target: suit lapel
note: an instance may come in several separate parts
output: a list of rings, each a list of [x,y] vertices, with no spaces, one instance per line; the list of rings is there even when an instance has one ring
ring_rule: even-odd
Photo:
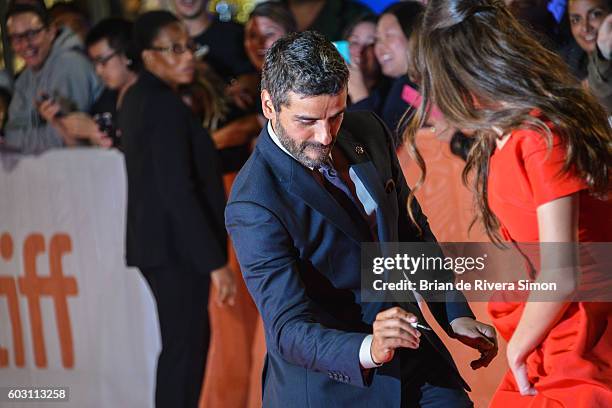
[[[268,133],[266,125],[261,133],[257,148],[261,151],[273,170],[281,184],[292,194],[298,197],[310,207],[319,213],[357,243],[369,241],[371,237],[365,236],[347,213],[324,188],[315,179],[310,170],[285,153],[273,142]]]
[[[327,190],[316,181],[310,170],[293,160],[294,163],[291,181],[288,185],[288,190],[303,200],[309,206],[321,214],[359,244],[361,242],[369,241],[369,237],[364,235],[353,221],[350,216],[336,201]]]
[[[378,238],[380,242],[394,242],[398,240],[397,225],[397,219],[398,213],[397,200],[390,200],[383,186],[383,182],[367,151],[362,144],[354,140],[348,132],[344,132],[343,138],[339,138],[337,144],[344,154],[350,163],[354,163],[349,167],[353,170],[377,205],[376,214],[377,228]]]
[[[369,241],[370,237],[363,234],[347,213],[334,199],[315,179],[310,170],[302,165],[282,151],[270,138],[266,126],[262,131],[258,146],[272,167],[279,180],[289,192],[297,196],[309,206],[321,214],[329,221],[334,224],[357,243]],[[335,146],[341,149],[352,169],[377,205],[376,215],[378,238],[380,242],[396,242],[398,238],[397,227],[398,208],[397,200],[389,198],[383,187],[383,181],[379,174],[363,144],[354,139],[348,131],[342,129]]]

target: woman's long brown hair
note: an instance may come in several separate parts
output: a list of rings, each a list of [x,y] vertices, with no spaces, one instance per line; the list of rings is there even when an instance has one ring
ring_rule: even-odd
[[[417,45],[417,64],[421,79],[422,103],[412,116],[404,135],[409,152],[423,172],[408,200],[408,210],[412,219],[411,204],[414,199],[414,191],[423,183],[426,173],[425,164],[415,144],[416,131],[427,122],[428,107],[435,104],[452,126],[474,132],[475,142],[469,154],[463,173],[463,180],[467,185],[474,172],[472,183],[476,199],[477,213],[492,241],[500,243],[499,222],[489,207],[487,196],[489,160],[500,134],[507,134],[517,128],[531,128],[545,136],[550,149],[553,134],[542,120],[529,113],[537,108],[550,123],[568,150],[562,172],[572,172],[586,182],[592,194],[603,197],[608,194],[610,183],[609,169],[612,162],[612,135],[606,112],[593,97],[583,90],[578,82],[570,74],[566,65],[559,57],[542,46],[519,24],[500,0],[430,0],[426,10]]]

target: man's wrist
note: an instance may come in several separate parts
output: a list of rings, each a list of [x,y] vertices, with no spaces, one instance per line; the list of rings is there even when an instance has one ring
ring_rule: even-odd
[[[359,355],[360,363],[361,367],[365,369],[369,369],[379,367],[382,365],[375,362],[371,354],[371,348],[373,337],[373,335],[367,335],[363,340],[360,348]]]

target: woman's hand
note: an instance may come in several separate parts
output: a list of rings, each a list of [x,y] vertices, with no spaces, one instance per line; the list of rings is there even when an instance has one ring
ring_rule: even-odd
[[[232,80],[232,82],[227,86],[226,91],[227,96],[233,101],[235,105],[241,109],[245,110],[249,108],[254,103],[254,99],[249,93],[247,89],[237,80]]]
[[[509,366],[517,383],[521,395],[535,395],[534,385],[529,382],[526,363],[527,358],[532,351],[542,344],[546,337],[562,316],[573,297],[575,289],[578,285],[578,272],[579,259],[576,246],[578,239],[579,201],[580,191],[558,198],[541,205],[537,209],[538,226],[540,243],[540,271],[537,276],[536,282],[555,282],[558,288],[555,293],[556,300],[541,302],[541,295],[536,292],[531,292],[520,320],[507,347],[507,357]]]
[[[514,337],[513,337],[508,344],[506,354],[509,367],[513,374],[521,395],[526,396],[530,395],[532,396],[537,394],[537,392],[529,380],[527,370],[526,360],[531,350],[521,349]]]
[[[228,265],[211,272],[211,279],[217,293],[216,302],[220,307],[226,304],[233,306],[235,302],[236,289],[236,285],[233,271]]]
[[[349,71],[348,92],[352,103],[356,103],[368,97],[369,93],[365,83],[362,71],[360,65],[358,61],[353,61],[349,66]]]
[[[227,96],[233,101],[236,106],[243,110],[248,110],[255,103],[260,103],[258,98],[259,92],[259,76],[255,74],[244,74],[231,81],[230,85],[227,86],[226,91]]]
[[[235,120],[234,120],[220,129],[212,132],[211,137],[217,149],[222,149],[236,146],[240,146],[247,143],[253,138],[257,136],[261,129],[261,127],[257,114],[251,114]]]
[[[606,60],[610,60],[612,57],[612,14],[609,14],[604,20],[601,24],[598,30],[597,41],[597,46],[599,50]]]

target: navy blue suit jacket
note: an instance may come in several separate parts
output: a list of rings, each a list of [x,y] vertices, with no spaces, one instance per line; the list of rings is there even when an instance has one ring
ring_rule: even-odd
[[[360,242],[370,240],[307,169],[281,150],[272,140],[264,127],[253,153],[235,180],[226,210],[226,226],[232,238],[246,284],[262,316],[265,328],[267,352],[263,378],[263,403],[264,407],[355,406],[390,407],[400,405],[400,359],[398,355],[390,362],[364,376],[360,367],[359,350],[364,337],[371,333],[376,314],[393,305],[361,301],[360,262]],[[407,216],[406,202],[409,190],[400,168],[390,135],[384,124],[374,114],[361,112],[346,113],[334,150],[339,148],[377,205],[376,216],[379,241],[435,241],[426,219],[416,202],[414,209],[423,232],[422,237]],[[449,322],[460,316],[473,316],[462,295],[452,294],[456,302],[429,304],[437,321],[449,332]],[[427,333],[427,339],[453,372],[457,371],[450,355],[436,335]],[[415,303],[403,303],[402,307],[425,320]],[[392,179],[395,188],[387,189]]]

